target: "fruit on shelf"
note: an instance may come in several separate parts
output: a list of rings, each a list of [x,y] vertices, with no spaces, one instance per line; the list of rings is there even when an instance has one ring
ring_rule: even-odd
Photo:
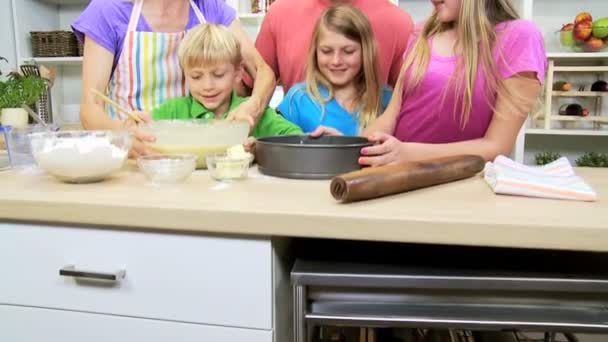
[[[588,21],[585,21],[577,23],[574,26],[573,33],[575,41],[581,43],[579,42],[584,42],[590,38],[592,34],[592,23]]]
[[[588,12],[582,12],[578,14],[577,14],[575,18],[575,24],[582,22],[590,21],[594,20],[592,19],[592,15]]]
[[[560,43],[564,46],[569,47],[573,47],[575,44],[573,33],[574,24],[573,23],[570,23],[563,25],[561,30],[560,31]]]
[[[575,103],[571,104],[565,104],[560,107],[559,111],[559,115],[572,116],[587,116],[590,114],[589,113],[588,109],[584,108],[579,104]]]
[[[591,86],[591,91],[604,92],[608,92],[608,82],[601,80],[594,82]]]
[[[556,91],[569,91],[572,89],[572,85],[570,82],[564,81],[555,81],[553,85],[553,90]]]
[[[589,12],[581,12],[574,18],[574,22],[564,24],[559,31],[559,41],[561,45],[569,50],[577,52],[598,52],[604,50],[608,44],[608,17],[597,19],[595,22]]]
[[[584,49],[588,52],[599,52],[604,46],[604,42],[602,39],[594,37],[590,37],[585,43]]]
[[[608,38],[608,17],[607,17],[596,20],[592,24],[592,35],[597,38]]]

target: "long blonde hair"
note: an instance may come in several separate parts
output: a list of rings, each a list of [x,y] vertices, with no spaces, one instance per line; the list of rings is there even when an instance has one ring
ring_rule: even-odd
[[[472,106],[473,96],[477,73],[479,67],[486,82],[484,91],[486,99],[493,109],[494,107],[490,100],[494,94],[502,94],[512,98],[498,76],[493,55],[493,48],[497,39],[495,26],[499,23],[520,18],[518,13],[509,0],[462,0],[459,12],[459,20],[456,28],[457,40],[454,48],[463,53],[455,70],[463,70],[464,75],[455,72],[445,90],[453,87],[454,93],[463,95],[463,110],[460,120],[461,128],[465,127],[468,122]],[[402,69],[411,70],[409,81],[405,89],[405,94],[409,94],[419,86],[427,70],[430,57],[430,47],[428,41],[430,37],[453,28],[454,23],[445,23],[438,20],[436,10],[425,23],[411,51],[405,59]],[[502,58],[502,54],[499,50],[499,58]]]
[[[317,60],[317,48],[322,30],[327,30],[338,33],[361,44],[362,69],[355,78],[355,85],[357,93],[356,104],[361,107],[359,117],[359,123],[361,127],[365,127],[373,121],[381,110],[381,95],[382,87],[379,76],[379,67],[377,61],[377,50],[371,25],[364,14],[354,7],[347,5],[339,5],[328,8],[317,22],[313,33],[307,59],[305,75],[307,92],[321,104],[323,114],[325,109],[325,104],[333,98],[333,91],[330,82],[320,71]],[[319,84],[323,85],[330,91],[327,98],[322,97],[319,90]]]

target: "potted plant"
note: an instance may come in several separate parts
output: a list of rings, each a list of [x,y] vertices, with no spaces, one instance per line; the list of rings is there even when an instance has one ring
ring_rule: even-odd
[[[46,84],[44,80],[36,76],[24,76],[14,72],[10,72],[5,79],[0,80],[0,121],[1,125],[22,126],[28,125],[28,113],[22,107],[22,105],[31,105],[43,94],[46,89]],[[7,61],[2,57],[0,57],[2,60]]]

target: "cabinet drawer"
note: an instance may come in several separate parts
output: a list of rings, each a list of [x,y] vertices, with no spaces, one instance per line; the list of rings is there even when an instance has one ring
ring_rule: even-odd
[[[271,240],[242,239],[195,235],[186,235],[41,226],[2,223],[0,227],[0,269],[2,273],[0,284],[0,304],[21,305],[199,323],[263,329],[272,329],[271,248]],[[118,282],[84,280],[69,276],[60,276],[59,270],[70,264],[77,269],[110,274],[123,269],[126,277]]]
[[[0,341],[38,342],[45,341],[80,342],[106,342],[110,341],[123,342],[141,341],[150,342],[167,342],[171,341],[190,342],[210,341],[215,342],[233,342],[237,341],[258,342],[272,342],[272,331],[240,328],[232,328],[173,322],[74,312],[58,310],[7,306],[0,305],[0,321],[2,325],[0,332]]]

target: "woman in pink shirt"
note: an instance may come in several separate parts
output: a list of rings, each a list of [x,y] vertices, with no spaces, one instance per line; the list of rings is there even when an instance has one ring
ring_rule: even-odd
[[[399,80],[390,103],[383,115],[364,132],[376,145],[361,150],[360,164],[376,166],[410,160],[417,160],[461,154],[476,154],[492,161],[497,155],[510,153],[518,132],[538,98],[546,72],[546,58],[542,34],[532,22],[520,20],[509,0],[431,0],[435,8],[432,15],[416,33],[406,52]]]

